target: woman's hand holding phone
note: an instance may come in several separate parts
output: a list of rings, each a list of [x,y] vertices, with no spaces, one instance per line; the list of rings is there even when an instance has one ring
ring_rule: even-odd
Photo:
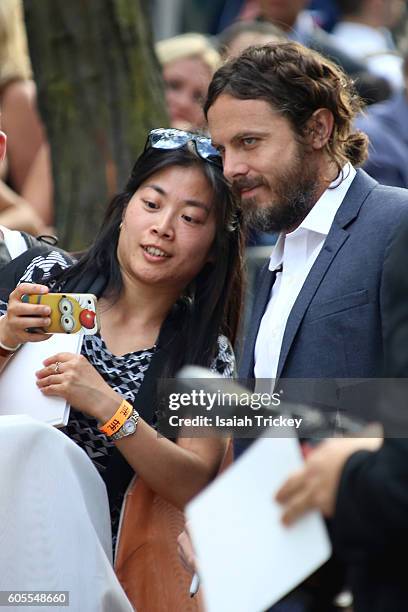
[[[49,326],[51,321],[50,317],[51,311],[50,307],[46,305],[25,303],[21,301],[22,295],[43,294],[48,293],[49,289],[44,285],[28,283],[22,283],[10,294],[7,313],[0,320],[0,341],[5,345],[12,347],[27,342],[35,342],[47,340],[51,335],[39,331],[36,333],[26,331],[31,328],[40,328]]]

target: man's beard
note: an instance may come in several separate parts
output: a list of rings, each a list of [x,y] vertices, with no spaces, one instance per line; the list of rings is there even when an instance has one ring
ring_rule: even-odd
[[[292,167],[280,173],[273,184],[273,201],[260,207],[256,197],[245,199],[242,207],[248,225],[255,230],[265,232],[290,232],[300,225],[315,204],[318,185],[318,172],[313,160],[300,149]],[[233,191],[240,192],[244,188],[261,185],[269,186],[261,176],[253,179],[239,179],[232,184]]]

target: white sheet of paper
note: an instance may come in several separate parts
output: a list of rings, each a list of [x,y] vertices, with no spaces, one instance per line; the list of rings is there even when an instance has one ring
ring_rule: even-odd
[[[37,387],[35,372],[41,369],[43,361],[48,357],[60,352],[68,352],[78,354],[81,350],[83,334],[77,334],[55,334],[49,339],[43,342],[31,343],[26,343],[13,357],[0,375],[0,415],[27,414],[33,418],[58,427],[67,424],[69,416],[69,406],[63,398],[57,397],[45,397]]]
[[[275,603],[294,588],[329,558],[331,547],[323,520],[318,512],[310,513],[288,529],[281,524],[282,507],[274,501],[274,495],[290,474],[301,466],[303,461],[297,438],[272,438],[262,437],[240,458],[187,506],[186,512],[197,558],[198,567],[207,611],[261,612]]]

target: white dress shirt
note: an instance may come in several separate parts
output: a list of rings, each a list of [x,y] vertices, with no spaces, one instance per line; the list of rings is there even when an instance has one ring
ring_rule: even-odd
[[[276,376],[283,338],[288,318],[295,302],[310,271],[323,246],[337,212],[356,174],[356,170],[350,164],[346,164],[343,169],[344,179],[340,182],[337,178],[321,196],[299,227],[290,233],[280,235],[271,255],[269,268],[272,272],[282,265],[282,272],[277,272],[277,278],[272,288],[270,300],[261,321],[255,346],[255,378],[274,379]]]

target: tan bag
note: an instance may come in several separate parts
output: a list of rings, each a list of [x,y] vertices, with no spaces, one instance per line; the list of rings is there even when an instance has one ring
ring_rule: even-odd
[[[153,492],[139,477],[126,495],[119,542],[115,564],[115,571],[129,599],[137,612],[204,612],[201,588],[193,598],[188,594],[192,578],[191,574],[184,569],[179,559],[177,549],[177,538],[184,528],[184,516],[182,512]],[[230,444],[221,470],[232,462],[232,445]]]

